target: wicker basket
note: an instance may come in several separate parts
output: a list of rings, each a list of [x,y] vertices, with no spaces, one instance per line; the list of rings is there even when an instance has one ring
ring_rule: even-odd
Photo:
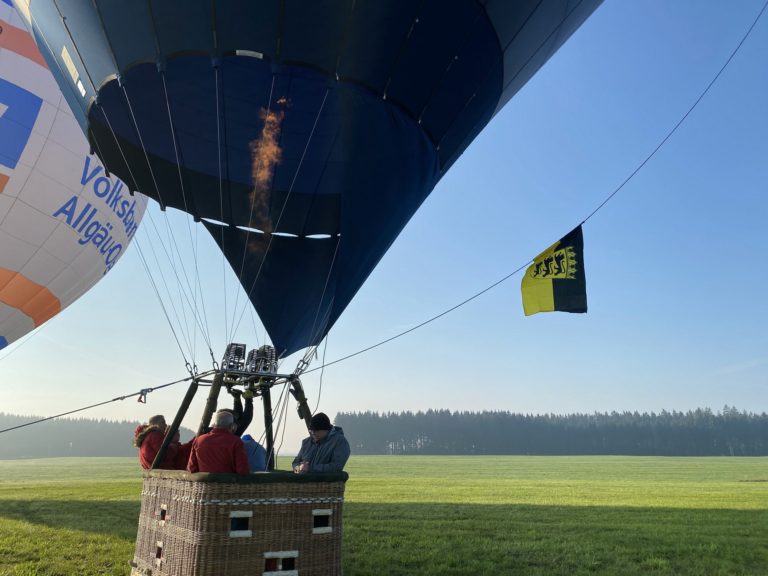
[[[346,473],[296,475],[289,472],[258,473],[247,476],[166,471],[157,470],[145,474],[132,576],[313,576],[341,575],[342,509]]]

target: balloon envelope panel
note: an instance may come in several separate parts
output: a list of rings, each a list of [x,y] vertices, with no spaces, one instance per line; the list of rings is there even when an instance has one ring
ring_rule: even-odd
[[[545,0],[534,2],[499,0],[326,0],[318,2],[173,0],[150,2],[23,2],[26,14],[48,62],[102,161],[132,187],[206,222],[242,283],[280,354],[319,343],[431,190],[479,132],[599,4],[599,0]]]
[[[113,175],[107,175],[98,158],[89,155],[89,145],[22,20],[7,1],[2,0],[0,7],[0,349],[40,325],[70,304],[95,284],[120,258],[132,238],[145,210],[147,199],[140,195],[131,196],[124,184]]]

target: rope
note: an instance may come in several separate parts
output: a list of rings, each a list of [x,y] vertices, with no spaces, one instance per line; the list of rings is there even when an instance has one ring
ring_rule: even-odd
[[[635,169],[617,188],[582,221],[581,224],[585,223],[590,219],[601,209],[644,167],[671,137],[689,116],[720,77],[742,46],[753,30],[768,6],[767,0],[758,14],[740,41],[716,74],[703,91],[681,118],[654,149]]]
[[[193,379],[191,376],[186,378],[164,384],[150,388],[146,388],[134,393],[129,394],[73,410],[63,413],[4,429],[0,430],[0,433],[3,433],[51,420],[101,406],[118,401],[122,401],[128,398],[139,396],[139,402],[142,398],[146,399],[146,395],[151,392]],[[211,372],[200,375],[202,376],[209,375]]]
[[[748,29],[722,66],[703,91],[681,118],[654,149],[621,184],[582,221],[581,226],[590,219],[612,199],[656,154],[684,122],[720,77],[752,32],[768,6],[768,0],[766,1]],[[310,373],[341,362],[374,349],[401,337],[422,327],[450,313],[482,295],[499,285],[528,267],[534,260],[529,260],[528,262],[494,283],[456,305],[407,330],[353,353],[328,363],[323,362],[321,366],[306,371],[305,373]]]
[[[401,337],[422,327],[452,312],[484,294],[528,267],[534,261],[531,260],[526,263],[494,283],[473,295],[463,301],[417,325],[379,342],[356,352],[315,368],[306,371],[305,373],[310,373],[341,362],[374,349]]]

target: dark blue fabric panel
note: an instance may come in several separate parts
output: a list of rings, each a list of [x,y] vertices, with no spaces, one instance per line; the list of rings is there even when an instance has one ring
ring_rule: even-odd
[[[497,112],[510,99],[589,16],[601,4],[602,0],[521,0],[514,2],[503,0],[488,0],[486,9],[488,17],[497,33],[504,51],[505,67],[503,90],[496,107]],[[532,58],[533,54],[540,50],[539,54]]]
[[[116,73],[111,51],[104,35],[101,31],[101,22],[93,4],[82,2],[78,0],[57,0],[63,13],[75,13],[77,17],[67,18],[66,24],[77,48],[77,53],[83,60],[84,68],[90,81],[83,77],[83,83],[87,88],[91,80],[97,90],[105,78]]]
[[[314,0],[310,2],[285,2],[284,24],[280,60],[287,63],[300,63],[317,68],[331,74],[335,73],[336,63],[353,2],[349,0]]]
[[[278,353],[289,354],[304,347],[310,342],[319,342],[330,328],[328,320],[336,292],[336,282],[332,266],[338,238],[316,239],[274,237],[263,268],[264,282],[259,282],[251,295],[251,300],[256,303],[256,309],[269,333]],[[289,259],[295,261],[295,266],[285,266]]]
[[[390,2],[382,2],[378,0],[360,0],[355,4],[349,29],[339,65],[339,74],[341,78],[360,83],[370,88],[376,93],[383,93],[391,72],[395,66],[417,13],[420,3],[412,0],[394,0]]]
[[[454,61],[455,56],[459,54],[475,24],[475,20],[481,16],[481,9],[476,2],[454,2],[448,10],[443,0],[427,0],[422,7],[416,23],[391,78],[391,82],[387,90],[387,97],[401,105],[415,118],[419,118],[434,92],[438,89],[449,67]]]
[[[508,0],[488,0],[485,6],[485,9],[489,19],[493,23],[499,43],[502,49],[508,46],[509,44],[525,25],[528,20],[537,8],[542,4],[542,0],[515,0],[513,3]]]
[[[438,167],[435,149],[413,121],[403,115],[395,113],[383,100],[372,97],[368,99],[364,121],[347,123],[344,127],[345,150],[354,151],[369,151],[373,153],[358,153],[352,163],[353,169],[346,174],[344,193],[342,197],[342,240],[338,255],[338,287],[331,320],[331,326],[336,320],[402,229],[438,181]],[[377,146],[371,150],[372,142]]]
[[[567,16],[567,10],[564,2],[541,3],[526,22],[526,26],[519,32],[509,44],[505,46],[504,79],[505,86],[520,76],[520,86],[546,61],[551,54],[547,47],[557,38],[556,30]],[[527,67],[529,72],[523,72]],[[535,57],[535,62],[530,61]]]
[[[441,170],[441,175],[445,173],[490,120],[493,114],[493,109],[500,93],[503,74],[501,59],[496,59],[483,84],[477,87],[476,93],[466,104],[462,112],[448,129],[439,143],[439,159]]]
[[[213,47],[214,31],[212,17],[212,2],[208,0],[153,0],[151,6],[154,26],[161,54],[164,58],[180,52],[204,52],[209,55]]]
[[[280,143],[283,149],[282,160],[275,171],[274,188],[281,190],[295,189],[305,191],[315,191],[336,136],[341,113],[338,104],[338,89],[335,82],[329,82],[326,77],[317,75],[308,70],[295,69],[287,72],[290,76],[290,84],[278,95],[286,100],[286,104],[281,108],[284,115],[281,128]]]
[[[267,250],[268,240],[262,235],[252,234],[230,227],[224,228],[204,223],[226,256],[234,272],[240,279],[244,289],[254,303],[257,311],[269,334],[278,354],[289,354],[299,349],[307,342],[317,341],[327,332],[329,312],[336,286],[332,266],[337,241],[336,237],[324,239],[290,238],[273,236]],[[241,266],[246,252],[245,267]],[[293,265],[285,265],[289,260]]]
[[[278,41],[278,28],[280,0],[252,0],[245,2],[241,0],[220,0],[215,4],[218,48],[220,52],[225,53],[237,50],[248,50],[260,52],[273,60],[276,53]]]
[[[304,236],[322,234],[337,234],[340,230],[340,215],[341,193],[331,194],[318,194],[306,193],[294,190],[289,194],[284,190],[273,190],[269,196],[270,208],[270,221],[274,223],[275,230]]]
[[[178,205],[174,202],[179,184],[178,171],[175,166],[176,158],[161,78],[153,64],[142,64],[131,69],[126,77],[125,87],[120,87],[116,81],[109,82],[100,92],[100,102],[91,109],[91,127],[102,151],[105,145],[114,145],[114,134],[119,138],[121,155],[129,156],[130,173],[125,175],[129,183],[134,177],[139,191],[157,198],[161,204],[183,208],[183,202]],[[115,166],[123,164],[113,158],[107,167],[125,179]]]
[[[498,43],[489,21],[484,16],[476,19],[474,25],[458,55],[432,96],[422,115],[422,125],[434,142],[441,142],[449,129],[456,123],[464,124],[463,114],[470,114],[470,122],[477,122],[477,117],[472,115],[467,106],[480,85],[489,80],[500,67],[501,54],[498,48]]]
[[[125,81],[123,86],[109,93],[114,100],[104,100],[101,104],[106,109],[118,108],[124,110],[117,132],[122,136],[128,136],[136,145],[145,147],[148,152],[170,162],[176,162],[170,121],[167,110],[165,90],[161,77],[157,72],[154,64],[142,64],[129,70],[123,77]],[[115,129],[115,122],[110,115],[110,121]]]
[[[99,0],[97,5],[103,24],[103,30],[110,43],[119,70],[123,71],[130,66],[141,62],[156,61],[157,53],[151,15],[148,2],[132,1],[128,2],[120,1],[119,2]],[[71,18],[76,18],[76,14],[72,14]]]

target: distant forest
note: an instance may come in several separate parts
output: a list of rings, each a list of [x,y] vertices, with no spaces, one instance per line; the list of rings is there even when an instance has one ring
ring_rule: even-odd
[[[4,433],[0,437],[0,459],[39,458],[73,456],[137,456],[137,450],[132,446],[133,432],[140,422],[82,419],[60,419],[47,421]],[[0,430],[37,420],[43,417],[10,415],[0,412]],[[181,428],[181,438],[186,440],[192,437],[193,431]]]
[[[768,456],[768,415],[750,413],[726,406],[716,414],[709,409],[653,413],[625,412],[555,415],[520,414],[502,411],[454,412],[447,410],[429,410],[425,412],[380,413],[376,412],[340,413],[336,415],[335,424],[343,428],[355,454],[486,455],[651,455],[676,456]]]

